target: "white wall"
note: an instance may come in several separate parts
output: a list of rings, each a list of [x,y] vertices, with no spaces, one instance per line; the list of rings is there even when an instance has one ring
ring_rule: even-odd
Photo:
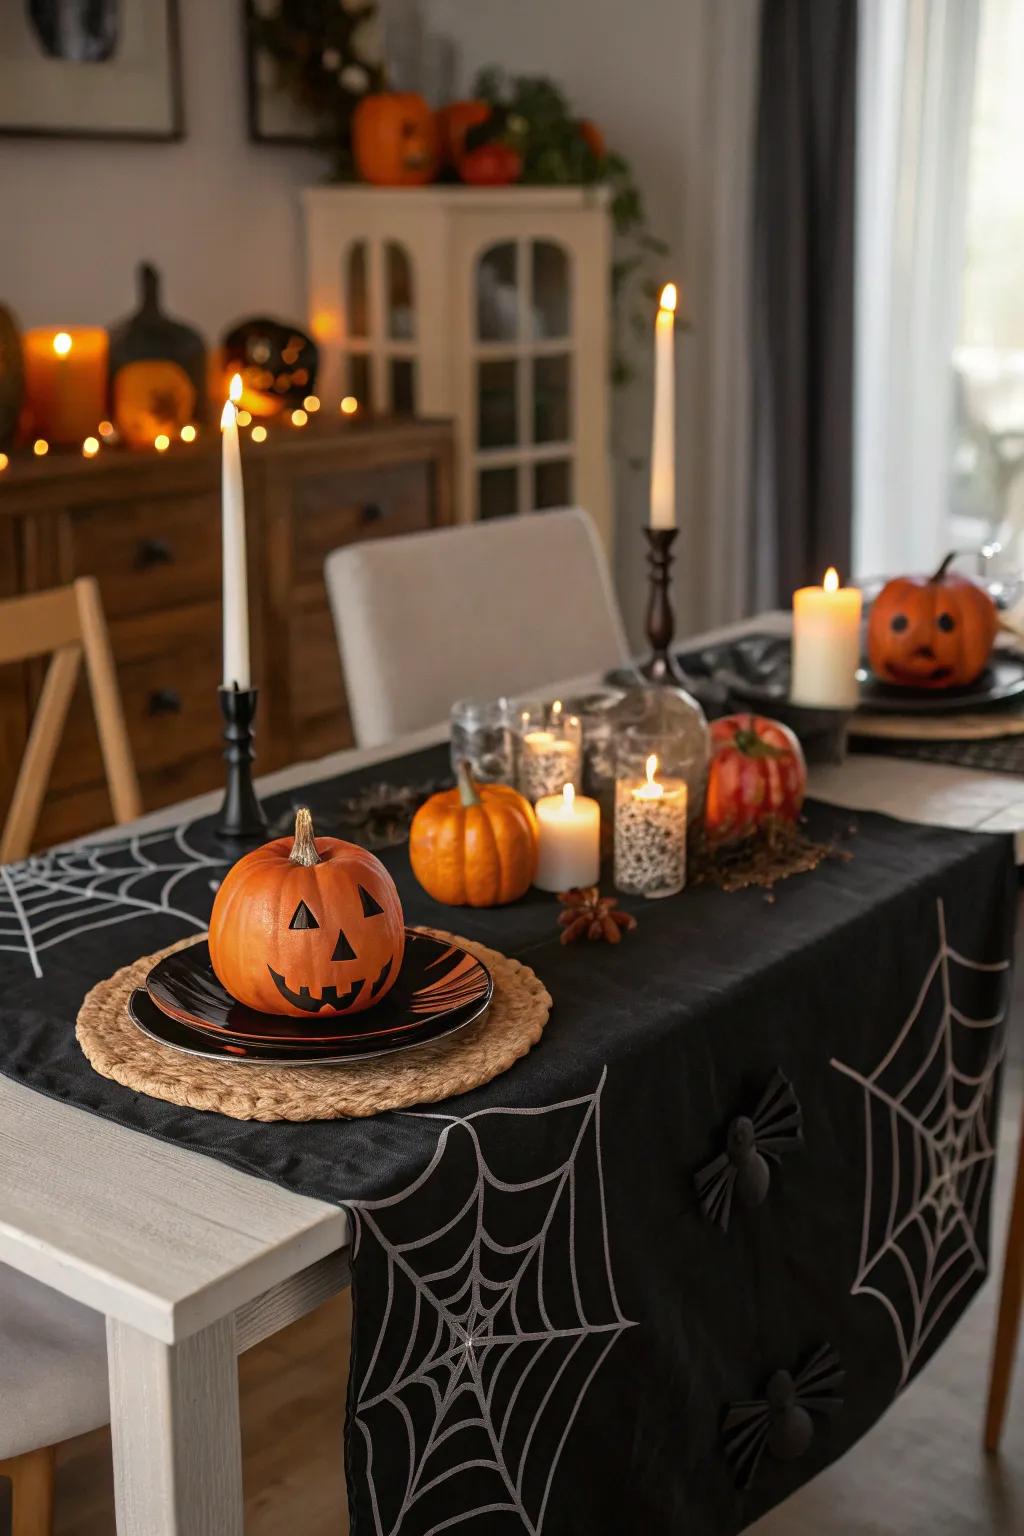
[[[164,296],[170,313],[198,326],[209,339],[216,339],[231,321],[260,312],[301,319],[303,313],[301,232],[295,189],[323,175],[324,157],[305,151],[250,144],[247,137],[241,11],[237,0],[180,0],[187,136],[181,143],[163,144],[0,138],[0,300],[11,306],[22,324],[108,323],[134,308],[136,262],[150,258],[165,275]]]

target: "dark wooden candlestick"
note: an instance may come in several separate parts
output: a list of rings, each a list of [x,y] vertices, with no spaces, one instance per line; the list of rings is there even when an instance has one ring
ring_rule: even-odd
[[[228,765],[226,790],[217,832],[221,837],[243,840],[260,840],[266,835],[267,819],[253,787],[251,765],[254,758],[253,742],[253,723],[258,697],[257,689],[242,690],[222,686],[219,690],[220,708],[224,719],[225,759]]]
[[[639,668],[643,677],[653,683],[680,686],[692,692],[692,684],[675,660],[671,649],[675,631],[670,582],[674,543],[678,532],[676,528],[655,528],[648,526],[644,530],[648,545],[648,558],[650,589],[646,623],[646,631],[651,647],[651,657]]]

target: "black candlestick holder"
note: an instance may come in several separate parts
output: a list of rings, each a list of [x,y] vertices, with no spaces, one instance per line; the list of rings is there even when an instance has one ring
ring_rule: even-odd
[[[675,630],[674,612],[671,600],[671,571],[673,560],[673,547],[679,531],[675,528],[656,528],[648,526],[643,530],[648,543],[649,595],[646,621],[646,633],[651,646],[651,656],[640,667],[641,675],[650,682],[689,688],[689,681],[671,653]]]
[[[267,828],[267,819],[253,786],[251,765],[255,755],[253,747],[253,722],[258,699],[258,690],[221,686],[218,691],[226,744],[224,756],[228,766],[226,790],[217,832],[222,837],[241,840],[254,840],[264,838]]]

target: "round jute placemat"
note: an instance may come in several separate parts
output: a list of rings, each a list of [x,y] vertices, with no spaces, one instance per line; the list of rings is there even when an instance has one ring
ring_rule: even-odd
[[[174,1050],[149,1038],[129,1018],[126,1005],[133,990],[144,987],[150,967],[165,955],[202,940],[190,938],[132,963],[91,988],[77,1016],[76,1037],[95,1071],[131,1089],[185,1107],[213,1111],[239,1120],[296,1121],[359,1117],[441,1100],[485,1084],[506,1070],[538,1042],[551,1010],[551,997],[532,969],[480,944],[438,930],[423,929],[444,940],[453,939],[489,966],[494,982],[494,996],[486,1015],[447,1039],[409,1051],[357,1063],[304,1067],[240,1064],[196,1057]]]

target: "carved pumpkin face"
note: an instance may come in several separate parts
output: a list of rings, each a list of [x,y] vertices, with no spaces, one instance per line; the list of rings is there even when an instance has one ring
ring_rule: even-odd
[[[227,397],[229,378],[236,372],[241,375],[243,388],[239,404],[255,416],[270,417],[287,407],[300,406],[306,397],[314,393],[318,369],[319,350],[314,340],[295,326],[267,318],[255,318],[241,323],[225,334],[221,361],[222,381],[213,398],[221,399]]]
[[[229,871],[216,896],[210,922],[210,958],[217,977],[234,997],[259,1011],[295,1016],[356,1014],[372,1006],[390,990],[401,968],[405,939],[402,909],[395,884],[381,862],[364,849],[331,837],[314,841],[309,811],[297,811],[295,838],[280,838],[241,858]]]
[[[995,608],[987,593],[972,580],[947,572],[948,559],[933,578],[904,577],[888,582],[873,605],[869,621],[868,646],[871,668],[882,681],[899,686],[933,689],[967,686],[979,676],[989,659],[999,623]]]
[[[131,447],[151,447],[159,433],[176,438],[181,427],[194,420],[197,402],[195,388],[183,368],[171,360],[154,359],[127,363],[118,370],[113,379],[113,411],[115,424],[124,441]]]
[[[373,184],[394,186],[429,184],[437,176],[440,164],[439,135],[436,117],[424,99],[416,93],[380,93],[364,97],[355,111],[352,127],[353,149],[357,172],[362,180]]]

